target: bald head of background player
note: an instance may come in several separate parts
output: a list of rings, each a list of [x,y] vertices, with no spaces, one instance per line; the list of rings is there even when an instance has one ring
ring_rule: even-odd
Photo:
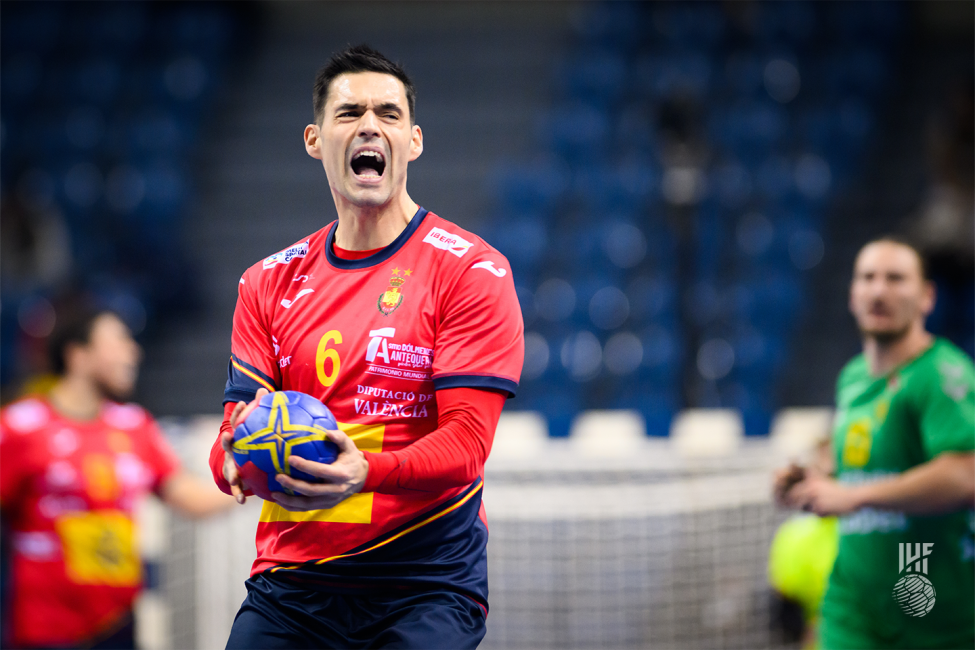
[[[418,208],[406,191],[408,163],[418,158],[423,150],[423,136],[420,127],[415,124],[415,88],[402,68],[366,46],[356,46],[336,55],[318,74],[314,87],[314,123],[305,127],[304,140],[307,154],[322,161],[338,215],[335,244],[343,249],[357,251],[381,248],[392,242],[406,227]]]
[[[907,241],[894,236],[886,236],[866,243],[857,255],[850,289],[849,308],[857,323],[863,342],[863,353],[870,375],[875,378],[887,376],[931,348],[935,339],[925,328],[925,320],[935,306],[935,288],[927,278],[923,256]],[[825,515],[845,515],[865,507],[896,510],[909,515],[929,515],[969,508],[975,505],[975,457],[970,453],[944,453],[889,480],[860,485],[844,485],[818,472],[808,472],[793,465],[776,473],[774,490],[779,503]]]

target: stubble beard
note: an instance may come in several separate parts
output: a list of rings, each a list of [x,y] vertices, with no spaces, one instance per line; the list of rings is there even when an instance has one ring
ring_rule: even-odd
[[[99,378],[95,380],[95,385],[102,397],[104,399],[118,403],[124,403],[131,397],[134,391],[134,386],[124,389],[119,389],[110,385],[105,381]]]
[[[887,347],[897,343],[905,338],[911,330],[911,325],[908,324],[903,327],[898,329],[876,330],[860,329],[862,338],[874,340],[879,346]]]

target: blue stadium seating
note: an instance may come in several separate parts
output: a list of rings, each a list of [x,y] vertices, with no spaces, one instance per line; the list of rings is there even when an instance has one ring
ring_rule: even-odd
[[[234,45],[234,34],[243,24],[233,4],[46,2],[5,4],[0,36],[2,67],[0,90],[3,96],[0,178],[5,194],[11,193],[24,172],[32,169],[68,225],[81,287],[99,293],[105,303],[127,305],[121,312],[151,313],[188,307],[192,303],[179,241],[180,226],[193,189],[188,173],[200,127]],[[2,354],[2,381],[8,380],[17,355]],[[16,290],[5,293],[3,311],[16,313]],[[5,322],[2,347],[8,351],[16,334]],[[128,277],[124,286],[105,277]]]
[[[874,113],[889,83],[890,44],[900,29],[904,9],[892,3],[822,3],[790,1],[749,5],[749,20],[739,20],[733,7],[717,3],[591,3],[579,6],[573,19],[576,41],[553,72],[554,101],[550,113],[539,120],[538,143],[549,155],[539,166],[502,165],[494,181],[498,212],[516,216],[488,239],[510,258],[533,341],[547,341],[547,370],[523,381],[524,398],[511,405],[516,408],[539,408],[549,419],[552,435],[564,435],[573,415],[584,408],[633,408],[644,414],[650,434],[666,434],[674,411],[688,405],[739,408],[748,434],[767,434],[770,415],[777,407],[775,389],[801,309],[808,271],[823,257],[822,220],[826,204],[848,183],[875,125]],[[713,338],[729,342],[733,363],[726,375],[707,381],[698,374],[696,345]],[[677,164],[701,165],[705,187],[682,198],[666,187],[666,167]],[[684,138],[701,159],[685,164],[674,161],[675,139]],[[605,357],[598,371],[581,367],[598,349]],[[540,236],[549,248],[545,255],[519,238]],[[626,354],[643,357],[632,372]]]

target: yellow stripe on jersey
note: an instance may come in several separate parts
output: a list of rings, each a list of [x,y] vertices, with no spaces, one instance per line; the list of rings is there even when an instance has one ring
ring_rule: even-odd
[[[233,359],[231,359],[231,364],[238,370],[254,380],[264,387],[270,392],[275,392],[275,387],[270,384],[260,376],[244,367]]]
[[[475,495],[480,492],[483,487],[483,480],[478,486],[466,495],[459,501],[443,511],[437,513],[389,538],[370,547],[354,553],[344,554],[318,560],[313,564],[322,564],[336,560],[356,556],[377,549],[390,543],[448,514],[461,507]],[[272,573],[282,569],[295,569],[300,567],[300,565],[294,565],[290,566],[280,566],[270,569]]]
[[[309,521],[343,523],[371,524],[372,520],[373,493],[359,493],[352,496],[336,506],[329,509],[300,512],[290,512],[274,502],[264,501],[260,521],[264,523],[277,522],[304,522]],[[381,452],[384,438],[385,425],[375,423],[370,425],[337,423],[339,429],[346,433],[353,441],[359,450],[375,453]]]

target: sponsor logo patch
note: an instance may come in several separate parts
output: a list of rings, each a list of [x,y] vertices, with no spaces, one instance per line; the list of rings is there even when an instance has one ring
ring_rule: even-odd
[[[309,239],[304,242],[294,245],[267,258],[263,262],[263,268],[267,269],[279,264],[286,265],[296,258],[302,258],[307,255],[309,244]]]
[[[11,428],[19,433],[27,433],[37,429],[42,425],[46,423],[48,419],[48,412],[41,402],[35,399],[29,399],[10,406],[6,412],[7,423]]]
[[[130,403],[128,404],[113,404],[106,406],[103,412],[103,418],[106,423],[113,427],[123,429],[133,429],[143,424],[146,419],[146,412],[136,404]]]
[[[392,342],[396,329],[390,326],[368,332],[371,339],[366,351],[367,373],[400,379],[419,381],[426,381],[430,379],[432,370],[433,350],[422,346],[405,343]]]
[[[439,249],[447,251],[458,257],[463,257],[474,244],[457,235],[448,232],[435,226],[426,236],[423,240],[424,243],[428,243]]]

